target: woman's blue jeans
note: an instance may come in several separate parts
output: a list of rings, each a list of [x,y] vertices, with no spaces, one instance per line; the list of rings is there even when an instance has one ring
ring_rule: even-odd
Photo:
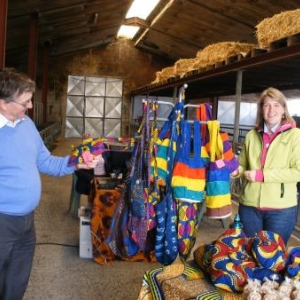
[[[297,206],[292,207],[283,209],[269,210],[260,210],[254,207],[239,204],[239,213],[245,234],[249,237],[254,237],[256,233],[262,230],[271,231],[280,235],[283,239],[286,245],[295,227],[297,219]]]

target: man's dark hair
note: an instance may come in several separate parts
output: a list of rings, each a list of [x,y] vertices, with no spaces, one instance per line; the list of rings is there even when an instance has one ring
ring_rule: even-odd
[[[20,72],[13,68],[5,68],[0,71],[0,99],[2,99],[6,101],[7,102],[14,101],[14,99],[25,92],[30,92],[34,93],[35,91],[36,85],[34,81],[28,77],[29,76],[25,74],[21,72]]]

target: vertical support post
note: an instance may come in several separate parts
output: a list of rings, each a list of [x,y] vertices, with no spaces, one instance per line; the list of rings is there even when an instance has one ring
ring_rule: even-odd
[[[0,69],[3,69],[5,66],[5,58],[6,44],[6,40],[7,20],[7,14],[8,0],[0,0],[0,16],[1,14],[0,23]]]
[[[43,105],[43,124],[46,124],[47,122],[47,102],[48,82],[48,69],[49,63],[48,65],[49,57],[49,50],[50,44],[51,43],[47,42],[44,44],[43,61],[43,68],[42,85],[41,98]]]
[[[239,140],[239,127],[240,111],[240,107],[242,91],[242,78],[243,72],[242,70],[238,70],[237,72],[236,91],[235,111],[234,127],[233,142],[233,149],[235,149],[235,147]]]
[[[34,13],[32,14],[31,15],[30,24],[29,35],[29,39],[28,60],[28,75],[31,79],[35,81],[36,79],[36,64],[38,37],[38,17],[39,17],[38,13]],[[31,118],[33,118],[34,114],[34,104],[33,107],[28,113]]]
[[[213,97],[211,102],[212,102],[212,118],[213,120],[217,119],[218,107],[218,97]]]
[[[176,103],[177,101],[177,95],[178,97],[177,92],[178,89],[176,85],[173,90],[173,103]]]

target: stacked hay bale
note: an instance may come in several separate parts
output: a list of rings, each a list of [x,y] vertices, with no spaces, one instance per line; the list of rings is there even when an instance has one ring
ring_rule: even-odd
[[[194,64],[195,58],[190,58],[192,59],[179,59],[174,65],[174,67],[175,75],[180,77],[180,78],[184,77],[187,73],[193,70],[193,66]]]
[[[208,65],[212,65],[221,62],[225,61],[227,58],[241,54],[242,56],[246,56],[252,49],[257,46],[254,44],[234,42],[221,42],[219,43],[212,44],[206,47],[202,50],[198,51],[194,64],[193,69],[199,69],[207,67]]]
[[[256,26],[256,35],[258,44],[244,43],[230,41],[226,42],[221,42],[209,45],[202,50],[199,50],[195,58],[185,59],[179,59],[173,66],[162,69],[160,72],[156,72],[156,79],[151,83],[161,83],[166,81],[171,78],[178,76],[181,78],[191,71],[196,70],[201,71],[201,69],[206,70],[208,66],[223,62],[227,59],[239,55],[246,56],[253,49],[265,49],[273,42],[300,32],[300,9],[295,9],[297,10],[288,11],[277,14],[270,18],[265,19]]]
[[[174,66],[170,66],[172,67],[167,67],[163,69],[160,71],[156,72],[156,78],[152,83],[152,84],[159,83],[166,81],[170,78],[175,77]]]
[[[295,10],[283,12],[279,14],[274,15],[273,17],[267,18],[260,22],[256,27],[257,31],[256,32],[257,41],[260,48],[266,48],[273,42],[300,32],[300,8]]]
[[[156,73],[156,79],[151,83],[160,83],[165,81],[173,77],[179,76],[181,78],[185,76],[189,72],[195,70],[199,70],[208,66],[225,60],[230,57],[241,54],[241,55],[245,56],[257,45],[253,44],[235,42],[222,42],[213,44],[197,52],[197,56],[195,58],[185,59],[179,59],[172,67],[167,67]]]

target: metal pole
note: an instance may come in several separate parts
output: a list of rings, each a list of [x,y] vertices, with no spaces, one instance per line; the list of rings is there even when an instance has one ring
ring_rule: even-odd
[[[239,127],[240,111],[240,107],[242,91],[242,75],[243,71],[242,70],[238,70],[237,72],[236,91],[235,111],[234,129],[233,142],[233,149],[235,149],[235,147],[237,144],[239,140]]]

